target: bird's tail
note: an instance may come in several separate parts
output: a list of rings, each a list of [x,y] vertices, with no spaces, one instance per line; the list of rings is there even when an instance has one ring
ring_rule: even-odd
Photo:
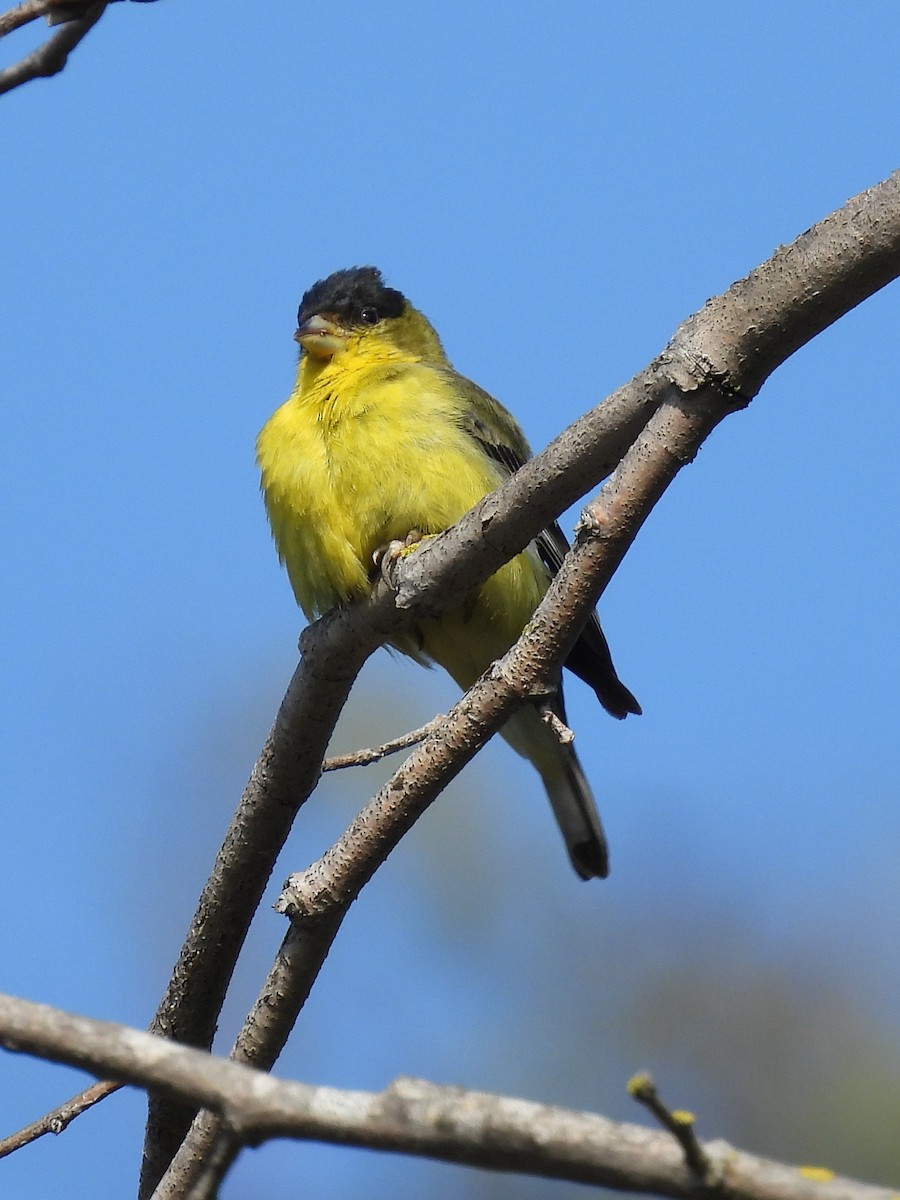
[[[596,802],[574,749],[571,745],[562,743],[541,717],[536,706],[526,704],[503,727],[502,734],[515,750],[531,761],[541,776],[574,869],[582,879],[605,878],[609,872],[608,846]],[[547,703],[556,716],[565,721],[561,690]]]
[[[560,747],[565,759],[561,770],[541,773],[555,817],[563,836],[574,869],[582,879],[606,878],[609,872],[609,857],[608,846],[598,809],[594,797],[575,752],[569,747]]]

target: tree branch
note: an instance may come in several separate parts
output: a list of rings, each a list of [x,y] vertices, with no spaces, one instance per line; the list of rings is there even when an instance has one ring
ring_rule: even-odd
[[[327,758],[322,762],[321,769],[323,774],[345,768],[372,764],[381,760],[385,757],[409,748],[423,740],[426,735],[434,730],[445,719],[441,713],[421,727],[373,748],[366,748],[345,754]]]
[[[18,62],[0,71],[0,95],[36,78],[52,76],[62,71],[71,52],[102,16],[109,0],[100,0],[84,10],[83,15],[67,22],[46,42]],[[4,15],[9,19],[14,19],[15,11]],[[34,17],[27,16],[19,24],[23,24]]]
[[[315,784],[330,733],[354,678],[368,654],[422,612],[434,615],[456,605],[610,469],[645,426],[627,467],[624,462],[592,509],[565,571],[557,578],[521,644],[451,712],[439,735],[429,736],[351,827],[340,844],[305,874],[310,881],[284,902],[314,924],[324,902],[331,914],[345,909],[377,866],[366,848],[353,859],[342,858],[349,844],[369,847],[402,834],[447,781],[504,720],[520,697],[509,673],[524,670],[532,683],[548,676],[578,625],[608,580],[654,502],[719,419],[748,403],[771,372],[800,346],[900,273],[900,176],[896,175],[848,202],[685,322],[660,356],[630,382],[577,422],[453,527],[398,564],[399,588],[396,596],[382,583],[363,602],[331,613],[306,631],[301,641],[303,656],[219,856],[153,1028],[192,1044],[209,1045],[221,1001],[249,923],[295,813]],[[153,1187],[185,1125],[165,1118],[148,1132],[144,1195]],[[325,920],[290,957],[294,963],[305,959],[299,991],[304,996],[335,932]],[[385,792],[402,786],[411,806],[399,812]],[[575,570],[579,595],[567,601],[560,591]],[[376,809],[388,825],[372,822]]]
[[[0,1159],[50,1133],[56,1135],[63,1132],[74,1119],[118,1090],[122,1085],[116,1082],[104,1081],[93,1085],[25,1127],[0,1140]]]
[[[0,14],[0,38],[42,16],[47,15],[55,0],[26,0],[7,12]]]
[[[253,1145],[271,1137],[288,1137],[406,1153],[474,1167],[576,1181],[623,1190],[707,1200],[711,1190],[686,1163],[680,1145],[666,1132],[607,1120],[594,1114],[410,1079],[398,1079],[382,1093],[348,1091],[284,1081],[125,1026],[78,1017],[40,1004],[0,995],[0,1040],[10,1049],[31,1053],[142,1087],[151,1087],[220,1113],[234,1137]],[[833,1176],[822,1168],[797,1168],[742,1153],[721,1140],[704,1143],[702,1150],[728,1200],[894,1200],[892,1191]]]

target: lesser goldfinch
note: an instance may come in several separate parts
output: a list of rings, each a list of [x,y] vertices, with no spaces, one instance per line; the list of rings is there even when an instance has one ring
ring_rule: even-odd
[[[302,296],[295,339],[301,347],[295,390],[263,427],[256,444],[262,490],[274,539],[300,607],[310,620],[370,589],[378,556],[392,543],[442,532],[532,456],[524,435],[510,413],[482,389],[452,369],[434,327],[400,292],[386,285],[376,267],[359,267],[339,271],[316,283]],[[569,546],[555,522],[534,543],[494,574],[467,603],[437,619],[425,618],[396,647],[421,662],[441,664],[464,690],[514,643],[531,617]],[[576,872],[584,879],[608,875],[608,849],[596,804],[572,745],[562,743],[533,703],[527,703],[502,727],[502,735],[540,773]],[[592,617],[566,664],[593,688],[604,708],[616,718],[642,711],[632,693],[618,680],[596,613]],[[562,682],[543,704],[564,721]]]

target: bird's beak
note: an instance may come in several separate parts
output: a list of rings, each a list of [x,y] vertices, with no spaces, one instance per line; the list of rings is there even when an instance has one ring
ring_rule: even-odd
[[[333,314],[316,314],[300,325],[293,338],[308,352],[315,357],[325,359],[331,358],[335,353],[344,348],[348,339],[348,334],[341,328]]]

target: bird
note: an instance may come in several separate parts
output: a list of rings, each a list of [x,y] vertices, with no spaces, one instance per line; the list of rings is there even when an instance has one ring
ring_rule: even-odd
[[[398,290],[387,285],[379,268],[364,266],[339,270],[313,284],[302,296],[295,335],[300,351],[294,390],[263,426],[256,443],[261,489],[274,541],[298,603],[309,622],[367,593],[377,576],[387,548],[401,544],[407,554],[417,541],[445,530],[531,458],[530,447],[513,415],[483,389],[454,370],[430,321]],[[423,617],[393,647],[426,665],[439,664],[464,691],[517,640],[561,565],[569,544],[555,521],[530,545],[488,579],[466,602],[438,617]],[[561,674],[548,697],[524,703],[501,728],[502,737],[540,774],[576,874],[583,879],[608,876],[608,845],[597,806],[574,747],[561,739],[540,707],[566,722]],[[617,675],[595,611],[564,665],[592,687],[604,709],[617,719],[642,712],[639,703]]]

